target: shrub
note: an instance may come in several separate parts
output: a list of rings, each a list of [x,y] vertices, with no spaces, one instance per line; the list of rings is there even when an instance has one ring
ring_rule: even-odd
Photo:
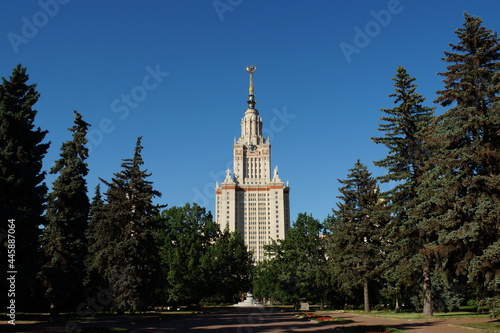
[[[477,301],[474,299],[469,299],[467,302],[467,306],[473,307],[477,307]]]

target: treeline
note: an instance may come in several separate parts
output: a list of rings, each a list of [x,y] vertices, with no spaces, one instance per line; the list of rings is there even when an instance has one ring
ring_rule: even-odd
[[[375,143],[387,146],[388,155],[373,164],[387,169],[386,174],[376,179],[372,176],[367,167],[358,160],[345,179],[340,179],[339,201],[331,216],[321,223],[311,216],[301,214],[285,239],[267,247],[268,254],[274,259],[258,264],[254,278],[255,296],[272,300],[293,302],[302,298],[339,307],[362,304],[364,310],[369,311],[371,305],[419,309],[426,316],[432,316],[434,309],[448,311],[467,301],[498,316],[500,311],[500,43],[496,33],[482,26],[482,20],[466,13],[464,25],[456,31],[458,41],[442,59],[448,64],[445,72],[439,73],[445,85],[434,102],[449,108],[437,118],[433,113],[435,108],[423,106],[425,98],[417,93],[415,79],[402,67],[398,67],[394,81],[395,92],[390,95],[396,105],[391,109],[382,109],[381,123],[378,128],[384,136],[371,138]],[[385,192],[379,191],[378,183],[390,183],[391,189]]]
[[[60,158],[55,161],[50,173],[56,175],[50,192],[44,181],[46,174],[42,169],[42,162],[50,144],[43,141],[48,132],[34,126],[37,111],[33,108],[39,97],[35,84],[29,84],[26,69],[18,64],[9,79],[3,78],[0,88],[0,208],[3,221],[0,225],[2,238],[0,249],[2,268],[2,303],[18,311],[49,311],[55,317],[61,312],[70,312],[88,316],[99,311],[114,311],[118,313],[143,311],[155,306],[209,303],[224,304],[238,301],[241,294],[251,289],[250,276],[253,260],[240,234],[219,229],[211,214],[196,204],[166,209],[166,205],[155,205],[152,199],[162,196],[148,179],[151,175],[144,167],[140,136],[137,141],[132,157],[123,160],[120,171],[110,180],[100,179],[106,190],[101,195],[101,185],[97,185],[93,199],[87,197],[88,152],[86,135],[89,125],[76,110],[74,124],[69,130],[73,137],[61,145]]]

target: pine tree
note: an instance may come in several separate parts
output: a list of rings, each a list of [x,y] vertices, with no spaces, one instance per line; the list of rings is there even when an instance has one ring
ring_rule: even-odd
[[[483,27],[481,18],[464,13],[465,21],[462,28],[455,30],[460,42],[450,45],[453,52],[445,52],[444,60],[449,63],[446,72],[439,74],[444,77],[445,89],[438,92],[439,97],[435,100],[443,106],[452,106],[445,113],[437,118],[426,139],[432,147],[432,155],[429,161],[418,193],[421,203],[419,209],[420,215],[424,217],[419,227],[427,233],[433,233],[437,239],[427,244],[425,251],[439,259],[448,271],[455,276],[467,276],[470,282],[476,285],[480,298],[497,296],[500,290],[500,232],[498,220],[500,213],[500,105],[499,97],[500,85],[500,43],[496,33]]]
[[[144,163],[141,154],[143,148],[141,144],[142,137],[138,137],[133,159],[124,159],[122,166],[123,170],[115,175],[111,182],[101,180],[107,185],[105,211],[106,216],[98,233],[94,235],[96,243],[108,243],[106,247],[97,251],[94,266],[99,267],[113,294],[113,306],[120,313],[127,311],[135,312],[145,310],[151,303],[157,280],[159,262],[157,240],[159,224],[159,209],[164,206],[153,204],[154,197],[160,197],[161,193],[153,189],[153,183],[146,179],[152,175],[141,168]]]
[[[380,273],[378,268],[383,259],[381,246],[384,223],[383,215],[384,205],[379,199],[378,188],[375,180],[371,175],[366,166],[358,160],[350,171],[346,180],[338,180],[343,186],[339,188],[340,196],[337,197],[341,200],[337,204],[337,209],[333,210],[336,222],[332,229],[332,233],[328,256],[334,265],[339,268],[338,278],[345,290],[359,285],[363,285],[364,301],[364,308],[366,312],[370,311],[369,294],[369,283]]]
[[[2,263],[2,290],[8,290],[7,281],[4,274],[8,271],[17,270],[16,284],[21,287],[16,290],[16,310],[21,311],[33,310],[38,304],[36,274],[40,267],[39,239],[41,232],[39,226],[45,224],[42,214],[45,209],[47,188],[44,182],[45,174],[42,170],[42,161],[49,147],[50,143],[42,143],[48,132],[35,127],[34,123],[37,113],[33,108],[40,95],[36,90],[36,84],[28,84],[29,77],[24,66],[18,65],[13,71],[9,79],[2,78],[0,86],[0,215],[5,220],[0,223],[0,234],[7,235],[7,219],[14,219],[16,245],[15,260],[10,268],[7,265],[7,238],[3,238],[0,248],[0,255]],[[5,300],[7,293],[2,293],[1,299],[3,304],[7,304]]]
[[[53,185],[53,190],[49,195],[46,217],[48,225],[44,231],[43,243],[47,261],[40,272],[39,277],[47,288],[46,297],[51,303],[51,314],[57,316],[61,308],[69,309],[74,308],[83,298],[84,259],[87,251],[87,246],[85,235],[89,210],[89,200],[87,194],[87,187],[85,178],[88,173],[88,167],[85,161],[88,156],[88,150],[85,146],[87,142],[85,137],[89,126],[78,112],[74,111],[75,115],[74,126],[69,129],[73,133],[72,140],[62,144],[60,158],[51,169],[50,174],[59,174]]]
[[[387,257],[385,265],[387,269],[385,275],[389,282],[396,290],[396,298],[405,289],[413,289],[415,281],[426,279],[425,290],[428,296],[424,300],[424,308],[429,309],[433,306],[428,302],[430,290],[430,280],[426,278],[429,267],[419,269],[414,260],[422,246],[420,241],[424,239],[424,235],[419,235],[417,229],[413,226],[415,222],[409,218],[409,211],[415,203],[415,196],[424,163],[428,154],[428,149],[423,140],[423,135],[430,125],[434,118],[433,113],[434,107],[426,107],[422,105],[426,99],[416,92],[415,78],[410,76],[404,68],[400,66],[394,79],[395,93],[389,95],[397,106],[391,109],[380,109],[389,116],[380,117],[384,123],[379,125],[378,129],[384,133],[384,137],[373,137],[372,139],[375,143],[384,145],[389,149],[388,154],[384,159],[373,162],[377,166],[387,168],[387,173],[378,179],[383,183],[393,182],[395,186],[388,191],[382,194],[391,217],[391,221],[387,225],[387,229],[385,233]]]

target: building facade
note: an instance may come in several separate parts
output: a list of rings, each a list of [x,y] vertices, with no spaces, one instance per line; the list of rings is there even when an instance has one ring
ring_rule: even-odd
[[[250,81],[248,105],[241,122],[241,135],[238,139],[234,138],[233,151],[233,172],[228,169],[224,181],[216,186],[216,210],[216,220],[222,230],[228,226],[230,231],[239,231],[243,236],[248,249],[253,250],[255,261],[265,260],[264,245],[269,244],[274,240],[283,239],[290,226],[289,185],[282,182],[278,174],[278,166],[272,169],[271,160],[271,148],[270,139],[262,137],[262,120],[255,106],[253,80],[255,66],[248,66],[247,71],[250,75]]]

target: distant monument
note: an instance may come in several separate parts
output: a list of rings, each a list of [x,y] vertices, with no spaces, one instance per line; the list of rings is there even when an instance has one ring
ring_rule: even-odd
[[[249,307],[258,306],[262,306],[261,304],[257,304],[254,302],[254,298],[252,294],[253,293],[248,292],[244,301],[238,303],[233,306],[240,307]]]

